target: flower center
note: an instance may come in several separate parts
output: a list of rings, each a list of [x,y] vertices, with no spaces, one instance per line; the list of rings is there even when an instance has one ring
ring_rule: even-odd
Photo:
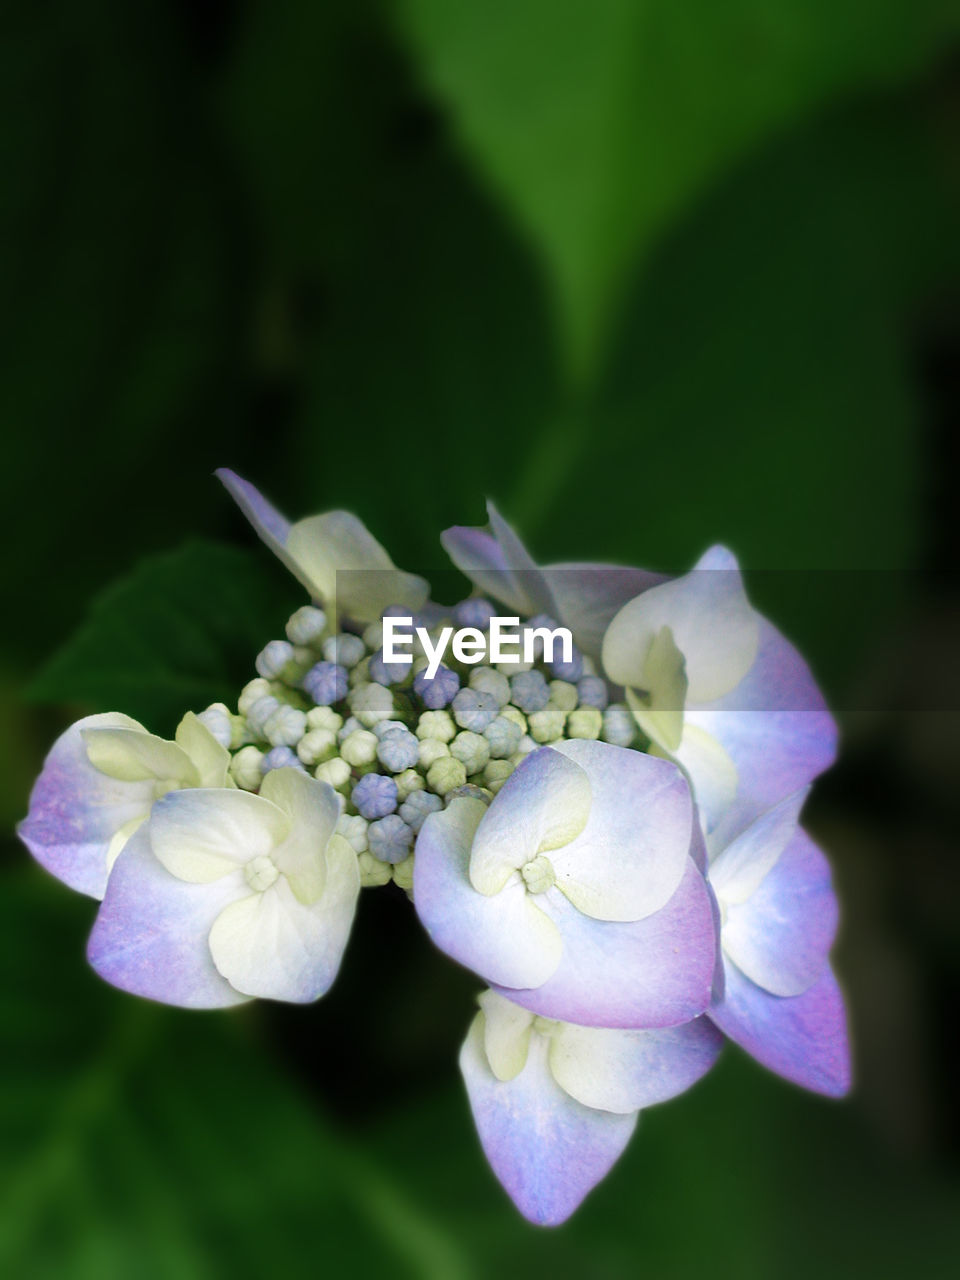
[[[536,894],[543,893],[555,884],[556,876],[551,863],[542,853],[524,865],[521,869],[521,873],[529,893]]]
[[[250,888],[257,892],[262,892],[271,887],[277,880],[280,874],[274,862],[269,856],[264,854],[251,859],[244,867],[244,874],[246,881]]]

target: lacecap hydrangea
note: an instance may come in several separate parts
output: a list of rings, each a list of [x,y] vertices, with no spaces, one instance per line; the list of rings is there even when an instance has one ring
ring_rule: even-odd
[[[482,988],[459,1062],[480,1140],[495,1173],[523,1215],[540,1225],[563,1222],[610,1169],[633,1134],[640,1111],[682,1093],[710,1070],[728,1039],[787,1080],[835,1098],[850,1088],[844,1002],[829,959],[838,916],[827,860],[799,824],[809,787],[836,757],[837,729],[803,657],[751,604],[733,554],[715,546],[683,577],[590,562],[538,566],[492,504],[487,528],[453,527],[441,541],[476,592],[450,608],[433,602],[426,579],[400,569],[356,516],[334,511],[291,524],[247,481],[225,470],[219,475],[260,536],[307,592],[281,637],[268,637],[235,704],[186,711],[173,741],[165,741],[120,711],[87,716],[65,731],[50,750],[18,834],[38,862],[70,887],[99,901],[87,958],[103,979],[133,994],[185,1007],[218,1008],[260,998],[308,1004],[328,991],[341,965],[361,888],[397,885],[437,947],[476,974]],[[504,653],[500,625],[514,628],[515,650]]]

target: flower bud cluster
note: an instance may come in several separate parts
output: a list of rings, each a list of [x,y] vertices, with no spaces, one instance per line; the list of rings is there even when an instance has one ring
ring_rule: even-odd
[[[286,638],[271,640],[256,658],[257,675],[240,692],[236,713],[217,703],[200,716],[215,737],[232,752],[230,775],[239,788],[257,793],[267,772],[292,766],[332,785],[343,797],[339,830],[360,857],[363,883],[376,886],[392,879],[409,889],[412,878],[412,847],[424,820],[466,787],[490,802],[526,755],[538,747],[570,739],[595,739],[626,747],[637,741],[636,721],[625,703],[609,703],[609,687],[589,658],[574,650],[570,662],[546,661],[541,644],[533,662],[489,662],[489,625],[496,606],[478,596],[456,605],[449,618],[431,621],[428,634],[435,644],[444,625],[476,626],[487,648],[472,665],[448,654],[431,679],[422,647],[414,641],[412,662],[385,662],[382,623],[372,622],[361,631],[333,631],[323,610],[313,605],[298,609],[286,623]],[[552,621],[540,615],[529,626],[550,626]],[[385,614],[397,616],[404,611],[392,607]]]

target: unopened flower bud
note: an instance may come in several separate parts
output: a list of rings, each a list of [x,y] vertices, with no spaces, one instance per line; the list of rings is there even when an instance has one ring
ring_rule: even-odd
[[[499,707],[505,706],[510,700],[510,684],[506,676],[492,667],[484,666],[473,669],[470,675],[469,687],[475,691],[489,694],[496,698]]]
[[[337,756],[318,765],[314,771],[314,775],[318,780],[326,782],[335,789],[342,792],[346,789],[351,780],[351,773],[350,766],[341,757]]]
[[[456,736],[450,746],[450,754],[464,764],[468,776],[475,774],[484,768],[490,758],[490,747],[485,737],[480,734],[470,731],[463,731]]]
[[[420,742],[418,763],[421,769],[428,770],[438,760],[448,757],[450,753],[448,745],[436,739],[426,739]]]
[[[534,741],[541,744],[555,741],[563,736],[566,718],[565,714],[557,707],[549,705],[543,709],[532,714],[529,718],[529,732]]]
[[[247,683],[241,691],[238,701],[238,710],[241,715],[248,716],[250,710],[257,701],[264,697],[273,694],[270,682],[262,678],[258,678]]]
[[[269,680],[279,678],[283,670],[293,659],[293,646],[287,640],[271,640],[258,655],[255,662],[256,669],[261,676]]]
[[[349,670],[356,666],[363,658],[365,654],[364,642],[357,636],[350,633],[341,633],[330,637],[323,643],[322,652],[325,660],[341,666]]]
[[[443,742],[450,742],[456,734],[457,730],[453,719],[447,711],[439,710],[428,710],[421,715],[415,729],[416,736],[422,740],[432,739]]]
[[[256,746],[244,746],[233,756],[229,768],[230,774],[238,787],[248,791],[256,791],[259,787],[262,779],[261,764],[264,754]]]
[[[365,727],[371,729],[380,721],[392,717],[394,706],[393,697],[389,689],[378,683],[367,683],[358,686],[351,691],[348,700],[351,712]]]
[[[347,763],[354,767],[358,767],[372,763],[377,757],[377,738],[370,730],[362,729],[349,734],[340,744],[340,754]]]
[[[274,746],[295,746],[307,730],[306,714],[288,705],[281,704],[267,719],[264,726],[264,736]]]
[[[569,715],[566,725],[566,732],[570,738],[591,739],[599,739],[603,725],[603,715],[599,708],[592,706],[584,706],[576,709]]]
[[[409,856],[413,841],[414,833],[398,814],[393,813],[371,823],[367,833],[370,852],[381,861],[395,864],[404,860]]]
[[[425,790],[418,790],[412,792],[403,802],[400,806],[399,811],[401,817],[415,833],[419,833],[422,824],[431,813],[439,811],[443,808],[443,801],[440,796]]]
[[[295,645],[310,646],[318,643],[326,626],[326,616],[323,610],[315,606],[303,606],[295,611],[288,620],[285,628],[288,639]]]
[[[368,773],[357,782],[351,793],[351,800],[361,816],[371,821],[383,818],[397,809],[397,788],[393,779],[377,773]]]
[[[368,821],[360,815],[341,814],[336,825],[336,831],[345,838],[358,855],[362,853],[368,849]]]
[[[635,740],[637,733],[637,725],[632,713],[627,705],[620,703],[614,703],[607,707],[603,714],[602,740],[615,745],[625,747],[630,746]]]
[[[467,775],[465,767],[462,762],[448,755],[434,761],[427,771],[427,782],[430,789],[440,795],[444,795],[458,787],[462,786],[466,783]]]
[[[337,753],[337,737],[332,729],[310,729],[298,743],[296,747],[299,758],[306,765],[311,767],[333,758]]]

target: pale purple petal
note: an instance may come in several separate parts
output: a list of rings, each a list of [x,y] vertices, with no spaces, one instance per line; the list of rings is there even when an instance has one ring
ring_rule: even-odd
[[[752,668],[734,691],[708,706],[687,707],[685,719],[717,738],[737,768],[737,789],[735,799],[720,820],[713,833],[719,846],[726,845],[758,815],[786,796],[803,787],[832,765],[836,757],[837,729],[807,664],[795,648],[769,622],[761,619],[759,651]]]
[[[583,915],[554,887],[536,899],[559,928],[563,949],[558,968],[548,980],[535,989],[512,989],[500,984],[500,993],[542,1016],[594,1026],[641,1028],[671,1026],[686,1022],[704,1012],[710,1003],[717,955],[715,924],[710,891],[693,861],[688,859],[687,870],[676,893],[661,910],[643,920],[629,923],[598,921]]]
[[[634,1030],[587,1027],[562,1022],[550,1037],[549,1062],[552,1073],[563,1089],[584,1105],[625,1115],[673,1098],[692,1086],[716,1063],[725,1039],[707,1017],[703,1016],[680,1026],[660,1029]]]
[[[653,587],[668,580],[668,575],[608,564],[572,563],[546,565],[541,572],[555,603],[556,620],[569,628],[579,649],[595,658],[599,658],[604,634],[613,618],[626,603]]]
[[[254,485],[237,475],[231,470],[222,468],[217,470],[216,474],[243,512],[260,538],[296,578],[313,594],[314,586],[304,574],[297,560],[289,554],[286,546],[292,524],[268,502]]]
[[[516,577],[506,559],[503,548],[492,534],[476,527],[454,526],[441,533],[441,543],[453,562],[483,594],[500,602],[520,617],[536,612],[534,601],[528,593],[523,579]]]
[[[828,954],[836,933],[838,910],[827,859],[804,831],[797,829],[786,849],[755,891],[744,903],[728,907],[721,943],[730,958],[750,980],[777,996],[796,996],[810,988],[828,964]]]
[[[18,827],[19,836],[37,861],[55,876],[75,890],[101,899],[108,879],[107,852],[112,838],[122,826],[148,814],[154,793],[154,780],[130,782],[117,780],[100,772],[90,763],[82,737],[84,729],[122,728],[140,730],[143,726],[119,712],[88,716],[68,728],[52,747],[32,791],[28,814]]]
[[[549,977],[560,961],[560,939],[555,925],[527,892],[518,874],[499,892],[489,896],[477,891],[470,882],[468,868],[472,838],[487,808],[482,801],[462,798],[453,800],[446,809],[428,817],[419,834],[415,852],[413,894],[416,911],[435,944],[453,958],[492,982],[538,985]]]
[[[116,861],[88,944],[87,957],[99,976],[125,991],[165,1003],[191,1008],[218,1008],[247,1000],[216,971],[207,940],[214,921],[225,907],[250,893],[240,871],[207,884],[186,883],[169,873],[154,856],[150,845],[149,824],[145,824],[131,838]]]
[[[496,1175],[522,1214],[537,1225],[556,1225],[568,1218],[588,1193],[608,1173],[628,1143],[636,1124],[636,1115],[618,1115],[588,1108],[573,1099],[556,1084],[547,1066],[547,1043],[534,1035],[523,1071],[508,1082],[500,1082],[489,1068],[483,1048],[482,1013],[474,1021],[460,1054],[460,1065],[482,1147]]]
[[[836,1097],[845,1095],[850,1089],[850,1057],[842,993],[829,965],[814,986],[799,996],[775,997],[749,981],[729,960],[725,966],[725,996],[710,1012],[710,1017],[723,1032],[763,1065],[787,1079],[812,1091]]]

